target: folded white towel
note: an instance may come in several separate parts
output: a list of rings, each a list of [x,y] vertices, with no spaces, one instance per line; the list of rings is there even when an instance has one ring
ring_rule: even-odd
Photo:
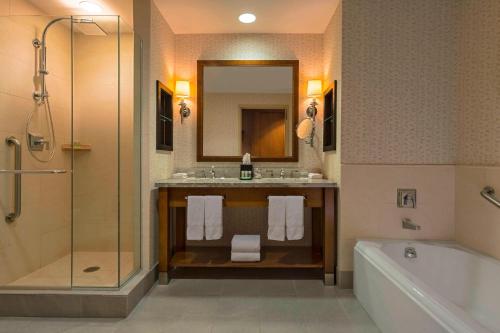
[[[189,240],[203,240],[204,230],[204,214],[205,198],[202,196],[188,196],[187,205],[187,231],[186,238]]]
[[[188,177],[188,174],[186,173],[174,173],[172,176],[173,179],[184,179]]]
[[[269,201],[268,214],[268,239],[272,240],[283,241],[285,240],[285,219],[286,197],[282,196],[269,196],[268,201]]]
[[[242,252],[246,253],[251,252],[260,252],[260,235],[234,235],[231,242],[231,248],[232,252]]]
[[[309,179],[323,179],[323,174],[319,173],[309,173],[308,176]]]
[[[288,240],[301,240],[304,236],[304,208],[303,210],[304,202],[304,196],[286,196],[286,235]]]
[[[259,262],[260,260],[260,252],[252,252],[254,253],[248,252],[231,252],[231,261],[236,262]]]
[[[223,196],[205,196],[205,236],[206,240],[216,240],[222,238],[223,232],[222,206],[223,200]]]

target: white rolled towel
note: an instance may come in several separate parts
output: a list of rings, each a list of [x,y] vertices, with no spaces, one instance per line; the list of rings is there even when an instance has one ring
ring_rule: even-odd
[[[231,252],[231,261],[236,262],[259,262],[260,260],[260,252],[253,252],[255,253],[249,252]]]
[[[285,219],[286,201],[286,197],[282,196],[269,196],[268,201],[269,201],[268,214],[268,239],[272,240],[283,241],[285,240]]]
[[[214,240],[221,239],[223,234],[223,196],[205,196],[205,203],[204,207],[205,213],[205,236],[206,240]]]
[[[234,252],[246,252],[244,253],[251,252],[249,253],[256,252],[260,252],[260,235],[234,235],[231,242],[231,251]]]
[[[301,240],[304,236],[304,196],[286,196],[286,235],[288,240]]]
[[[187,240],[203,240],[204,232],[204,221],[205,217],[204,214],[205,198],[202,196],[188,196],[187,203],[187,231],[186,236]]]

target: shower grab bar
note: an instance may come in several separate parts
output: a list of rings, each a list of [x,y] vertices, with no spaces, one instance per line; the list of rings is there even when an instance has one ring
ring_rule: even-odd
[[[21,182],[21,174],[15,174],[14,195],[14,212],[10,213],[6,215],[5,220],[7,223],[11,223],[15,221],[21,214],[21,200],[22,196],[21,189],[22,189]],[[9,145],[14,145],[15,149],[15,166],[14,166],[16,170],[21,170],[22,166],[21,149],[21,144],[19,140],[13,136],[11,136],[6,138],[6,143]]]
[[[500,200],[496,197],[494,188],[493,188],[490,186],[485,186],[481,192],[480,191],[481,196],[494,205],[499,208],[500,208]]]
[[[0,169],[0,174],[13,174],[17,175],[26,174],[63,174],[67,173],[67,170],[60,169],[42,170],[24,170],[16,169],[12,170]]]

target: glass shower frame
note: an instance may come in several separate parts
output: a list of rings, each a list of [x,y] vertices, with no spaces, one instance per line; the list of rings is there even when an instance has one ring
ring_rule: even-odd
[[[56,154],[68,154],[70,162],[70,213],[70,231],[68,235],[70,244],[70,263],[68,279],[69,283],[62,286],[49,283],[45,285],[28,283],[20,285],[15,285],[8,283],[0,285],[1,289],[117,289],[124,285],[141,269],[142,263],[141,229],[142,225],[141,216],[142,207],[141,194],[141,105],[142,93],[141,89],[142,75],[142,41],[122,20],[119,16],[108,16],[85,15],[85,16],[66,16],[71,49],[70,56],[71,69],[70,124],[62,124],[70,127],[70,142],[57,142]],[[111,266],[116,264],[115,283],[106,284],[78,282],[76,269],[78,269],[77,248],[80,239],[85,237],[91,240],[94,235],[83,235],[75,224],[79,218],[77,214],[78,198],[75,193],[78,189],[78,178],[85,165],[79,167],[82,159],[88,159],[85,155],[96,154],[100,147],[93,145],[88,151],[84,141],[80,142],[75,132],[79,125],[76,104],[80,98],[76,89],[81,79],[76,73],[76,57],[82,48],[78,44],[74,19],[78,18],[90,19],[100,22],[109,19],[115,20],[116,31],[111,33],[109,38],[114,39],[116,54],[113,55],[117,62],[108,65],[116,68],[116,90],[114,110],[116,118],[115,151],[110,152],[116,154],[116,197],[104,201],[116,204],[116,219],[110,222],[117,226],[113,241],[116,249],[116,255],[112,254]],[[129,238],[129,246],[132,257],[132,266],[128,274],[123,274],[123,254],[125,246],[124,238]],[[8,16],[6,23],[10,19],[19,19],[17,23],[24,22],[29,25],[30,19],[47,22],[60,16]],[[133,114],[123,111],[124,97],[132,95],[132,101],[128,108]],[[128,237],[123,235],[127,232],[124,228],[125,214],[132,214],[128,218],[132,229],[128,231]],[[53,47],[49,53],[49,72],[51,68],[50,62],[59,57]],[[123,48],[126,43],[128,48],[128,67],[124,65],[125,57]],[[122,126],[128,116],[129,132],[124,133]],[[94,195],[94,201],[99,201],[100,192],[98,188],[90,196]],[[90,261],[88,269],[103,265],[98,259],[94,266]],[[123,186],[127,176],[131,176],[131,184]],[[56,96],[59,92],[53,84],[51,93]],[[29,191],[30,182],[26,182],[24,192]],[[22,147],[26,152],[26,143],[23,138]],[[51,75],[46,80],[51,88]],[[132,202],[132,207],[124,207],[127,202]],[[91,210],[92,207],[78,207],[78,208]],[[87,98],[96,98],[87,92]],[[128,147],[121,146],[126,140]],[[127,160],[122,160],[124,156],[132,158]],[[128,78],[129,82],[123,82],[124,77]],[[31,96],[23,96],[28,101]],[[42,170],[42,165],[34,165]],[[10,187],[5,192],[13,191]],[[126,193],[121,191],[133,189]],[[86,177],[82,183],[88,182]],[[126,201],[127,195],[132,197]],[[31,175],[30,177],[44,177]],[[0,252],[4,250],[0,245]],[[66,192],[64,188],[60,190]]]
[[[76,229],[79,221],[74,203],[72,205],[72,224],[73,228],[72,237],[72,267],[71,284],[73,288],[119,288],[137,273],[141,267],[141,214],[142,208],[141,191],[141,106],[142,92],[141,88],[142,76],[142,43],[133,31],[119,16],[99,15],[93,15],[92,18],[100,27],[109,24],[108,31],[116,24],[116,39],[110,38],[111,43],[116,43],[111,47],[116,47],[116,75],[110,75],[116,77],[116,129],[116,144],[117,164],[116,182],[117,200],[113,203],[117,205],[116,217],[117,237],[116,241],[117,281],[116,285],[106,285],[79,283],[77,277],[85,268],[79,267],[77,245],[82,235]],[[121,159],[133,145],[136,156],[130,162],[134,163],[133,174],[135,183],[133,191],[122,191],[128,178],[126,172],[125,161]],[[132,219],[139,222],[132,225],[133,230],[132,235],[134,246],[132,253],[124,251],[125,243],[125,220]],[[78,40],[74,32],[75,22],[81,19],[87,20],[90,16],[72,16],[72,61],[75,62],[78,58],[77,54],[79,49]],[[74,182],[78,176],[78,162],[79,152],[75,147],[72,151],[73,181],[72,192],[74,199],[77,186]],[[134,217],[128,216],[124,210],[127,206],[127,200],[129,195],[135,195]],[[125,122],[123,119],[131,115],[134,119],[129,124],[129,130],[133,129],[131,138],[123,135]],[[78,115],[78,111],[86,114],[86,111],[77,109],[78,92],[72,91],[73,116]],[[78,72],[78,67],[73,62],[73,90],[80,79]],[[132,114],[125,112],[125,98],[130,95],[134,96],[134,100],[129,102]],[[72,142],[80,142],[75,136],[76,130],[75,126],[79,121],[72,120]],[[130,266],[130,262],[126,258],[132,255],[133,268],[124,272],[124,266]],[[133,61],[124,66],[125,59],[129,58],[133,54]],[[95,54],[101,48],[90,45]],[[125,35],[132,36],[132,46]],[[127,81],[123,78],[131,74],[132,78]],[[92,269],[97,267],[90,264],[86,269]],[[102,48],[106,48],[110,45],[98,45]],[[84,263],[89,259],[84,257],[81,261]],[[107,256],[103,261],[114,259]],[[109,22],[110,19],[116,19],[116,22]],[[106,68],[113,67],[106,63]],[[128,86],[128,91],[123,87]],[[107,84],[103,84],[104,90]],[[125,55],[127,49],[129,54]],[[104,111],[114,111],[109,109]],[[128,140],[128,144],[123,143]],[[129,199],[128,204],[132,204]]]

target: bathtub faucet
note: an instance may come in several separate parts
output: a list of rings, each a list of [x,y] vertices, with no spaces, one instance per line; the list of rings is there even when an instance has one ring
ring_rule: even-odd
[[[403,218],[402,223],[402,227],[403,229],[416,230],[420,230],[421,228],[420,226],[411,221],[411,219],[407,218]]]

